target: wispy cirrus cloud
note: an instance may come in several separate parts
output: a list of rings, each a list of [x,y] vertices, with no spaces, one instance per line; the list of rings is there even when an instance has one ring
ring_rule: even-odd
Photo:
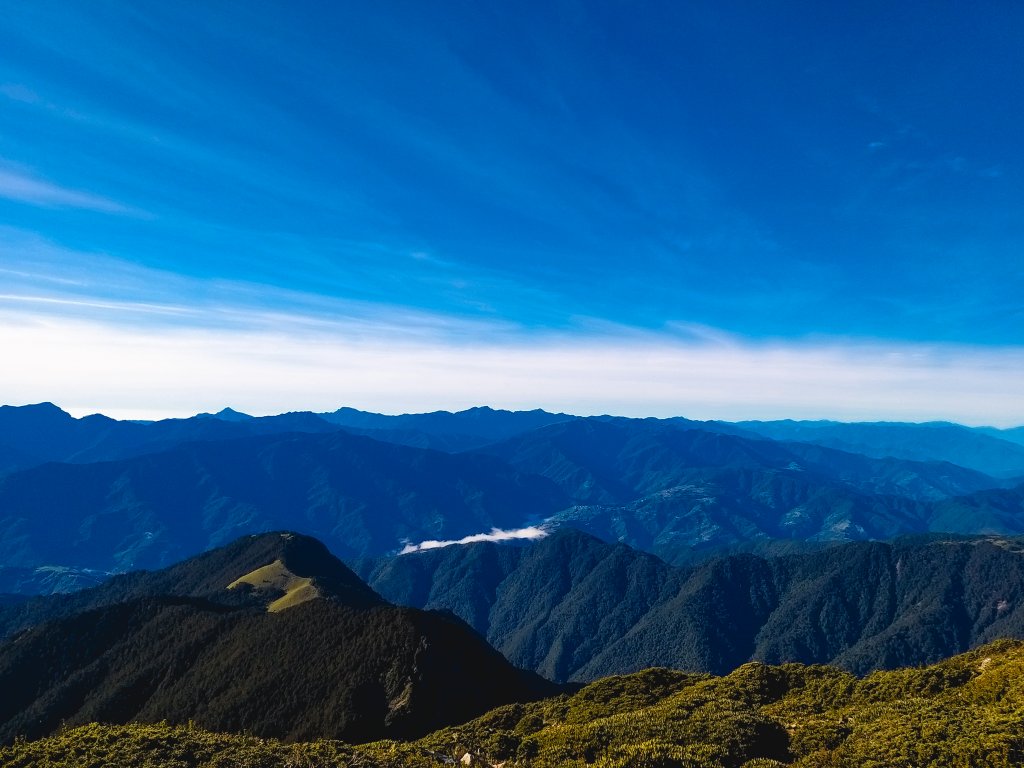
[[[61,186],[22,170],[0,167],[0,198],[22,203],[49,208],[71,208],[116,214],[126,214],[134,212],[130,208],[105,197],[82,191]]]
[[[251,282],[202,279],[149,268],[101,254],[74,251],[0,227],[0,345],[5,354],[0,403],[51,400],[78,414],[100,411],[124,418],[180,417],[229,405],[258,415],[300,409],[323,411],[347,405],[391,413],[463,408],[483,404],[508,408],[544,408],[575,413],[706,418],[831,418],[849,420],[946,420],[1004,426],[1024,423],[1024,404],[1018,390],[1024,378],[1024,347],[960,345],[826,336],[797,339],[757,340],[702,324],[669,321],[655,331],[583,316],[564,329],[527,327],[500,316],[476,317],[391,303],[331,297]]]
[[[731,419],[758,418],[827,418],[850,420],[954,421],[1005,426],[1024,423],[1020,384],[1024,379],[1024,349],[827,338],[766,343],[735,337],[727,344],[658,332],[541,333],[429,315],[388,317],[385,307],[333,318],[286,310],[262,313],[257,306],[209,308],[179,322],[165,314],[158,323],[129,321],[120,309],[0,301],[0,346],[6,356],[0,403],[53,401],[78,414],[101,412],[124,418],[184,416],[229,405],[256,415],[302,409],[325,411],[344,405],[391,413],[465,408],[482,404],[514,409],[543,408],[574,413]],[[223,312],[234,312],[234,323],[221,323]]]
[[[0,95],[17,102],[33,105],[42,103],[42,99],[36,92],[24,85],[19,83],[4,83],[0,85]]]

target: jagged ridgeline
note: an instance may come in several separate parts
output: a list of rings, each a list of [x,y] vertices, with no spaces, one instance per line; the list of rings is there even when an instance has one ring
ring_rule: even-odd
[[[358,747],[331,740],[289,744],[243,735],[214,734],[193,726],[147,725],[108,726],[92,724],[64,730],[49,738],[0,748],[2,768],[69,768],[92,764],[116,768],[155,766],[279,768],[283,767],[493,765],[551,768],[562,766],[673,768],[836,768],[946,766],[1019,766],[1024,759],[1024,643],[1003,640],[930,667],[875,673],[863,678],[826,666],[746,664],[723,678],[658,669],[600,680],[571,695],[500,707],[464,725],[440,730],[414,742],[379,742]]]
[[[0,648],[0,739],[37,738],[64,726],[92,722],[193,722],[205,728],[293,740],[328,736],[358,742],[384,737],[413,738],[441,726],[465,721],[500,703],[531,700],[557,689],[537,676],[516,669],[456,617],[389,605],[315,540],[288,532],[252,536],[160,572],[128,574],[100,587],[68,596],[55,596],[16,608],[32,627],[17,631]]]

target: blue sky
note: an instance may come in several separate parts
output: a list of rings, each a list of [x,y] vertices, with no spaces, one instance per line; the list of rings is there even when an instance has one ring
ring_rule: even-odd
[[[5,345],[23,356],[0,401],[55,399],[73,409],[180,414],[228,401],[260,412],[347,404],[387,411],[492,404],[669,415],[952,418],[1005,424],[1024,420],[1016,386],[1024,380],[1024,175],[1020,150],[1024,127],[1024,6],[1014,3],[716,3],[149,3],[0,2],[0,320]],[[763,379],[765,358],[790,360],[777,391]],[[553,362],[588,349],[559,381],[548,380]],[[230,374],[241,369],[275,384],[263,393]],[[225,349],[248,350],[227,372],[213,365]],[[887,360],[904,361],[864,383],[862,371]],[[836,379],[849,384],[830,399],[810,392]],[[138,366],[142,349],[153,355],[161,380]],[[522,376],[499,371],[489,358],[517,361]],[[84,362],[66,348],[70,338],[92,355]],[[607,374],[581,388],[590,364]]]

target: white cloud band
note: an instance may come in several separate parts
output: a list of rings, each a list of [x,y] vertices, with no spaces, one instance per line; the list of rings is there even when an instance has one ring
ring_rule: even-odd
[[[877,342],[705,343],[655,335],[553,336],[517,340],[472,338],[453,341],[428,333],[377,332],[364,321],[316,327],[290,326],[283,317],[280,329],[113,326],[88,319],[23,312],[18,305],[0,303],[0,347],[5,357],[0,402],[23,403],[51,400],[76,413],[101,412],[125,418],[179,416],[231,406],[256,415],[301,409],[324,411],[346,405],[392,413],[462,408],[483,404],[514,409],[538,407],[581,414],[609,413],[638,416],[684,415],[693,418],[830,418],[846,420],[945,420],[1002,426],[1024,423],[1024,349]]]
[[[503,542],[519,540],[534,540],[546,537],[550,532],[541,526],[531,526],[519,529],[505,530],[494,528],[488,533],[481,533],[467,536],[457,540],[428,540],[415,544],[407,542],[398,555],[404,555],[422,551],[457,545],[462,545],[485,542]]]
[[[845,420],[945,420],[1001,426],[1024,424],[1024,348],[822,338],[816,340],[748,341],[713,328],[676,323],[656,333],[581,321],[573,332],[530,332],[509,322],[479,316],[473,319],[404,307],[311,296],[253,284],[206,283],[93,255],[67,252],[0,227],[0,353],[0,403],[15,404],[50,400],[77,414],[100,412],[125,419],[182,416],[231,406],[255,415],[300,410],[327,411],[344,405],[389,413],[458,409],[484,404],[511,409],[539,407],[583,415],[609,413],[632,416],[686,416],[699,419],[826,418]]]

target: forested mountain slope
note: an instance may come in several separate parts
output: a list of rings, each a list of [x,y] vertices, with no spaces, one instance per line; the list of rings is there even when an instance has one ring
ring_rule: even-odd
[[[656,768],[835,768],[948,766],[1008,768],[1024,762],[1024,649],[1019,642],[1001,641],[928,667],[877,673],[862,679],[830,667],[746,665],[721,678],[657,669],[597,681],[572,695],[500,707],[464,725],[438,731],[414,742],[380,742],[356,747],[332,740],[288,745],[247,735],[214,734],[197,728],[162,725],[107,726],[93,725],[67,729],[47,739],[0,748],[0,767],[9,768],[76,768],[84,764],[123,768],[147,765],[266,768],[436,768],[460,763],[529,768],[625,768],[641,766]]]
[[[993,538],[904,540],[893,543],[851,543],[814,553],[766,559],[745,554],[718,558],[693,568],[673,567],[652,556],[621,545],[611,545],[579,533],[565,531],[527,547],[478,544],[417,553],[363,565],[362,574],[375,589],[394,603],[451,610],[479,631],[514,663],[557,680],[588,680],[657,665],[722,673],[747,661],[833,663],[856,672],[932,662],[999,637],[1024,637],[1024,545],[1021,541]]]
[[[461,722],[500,703],[527,700],[552,691],[552,686],[534,675],[517,670],[460,621],[451,617],[387,604],[317,542],[289,533],[246,538],[227,548],[155,574],[139,574],[77,595],[45,597],[57,618],[17,632],[0,645],[0,740],[8,742],[18,736],[34,738],[51,733],[63,724],[148,722],[195,723],[208,729],[290,739],[333,738],[362,742],[390,735],[408,739],[449,723]],[[35,619],[50,618],[37,605]]]

